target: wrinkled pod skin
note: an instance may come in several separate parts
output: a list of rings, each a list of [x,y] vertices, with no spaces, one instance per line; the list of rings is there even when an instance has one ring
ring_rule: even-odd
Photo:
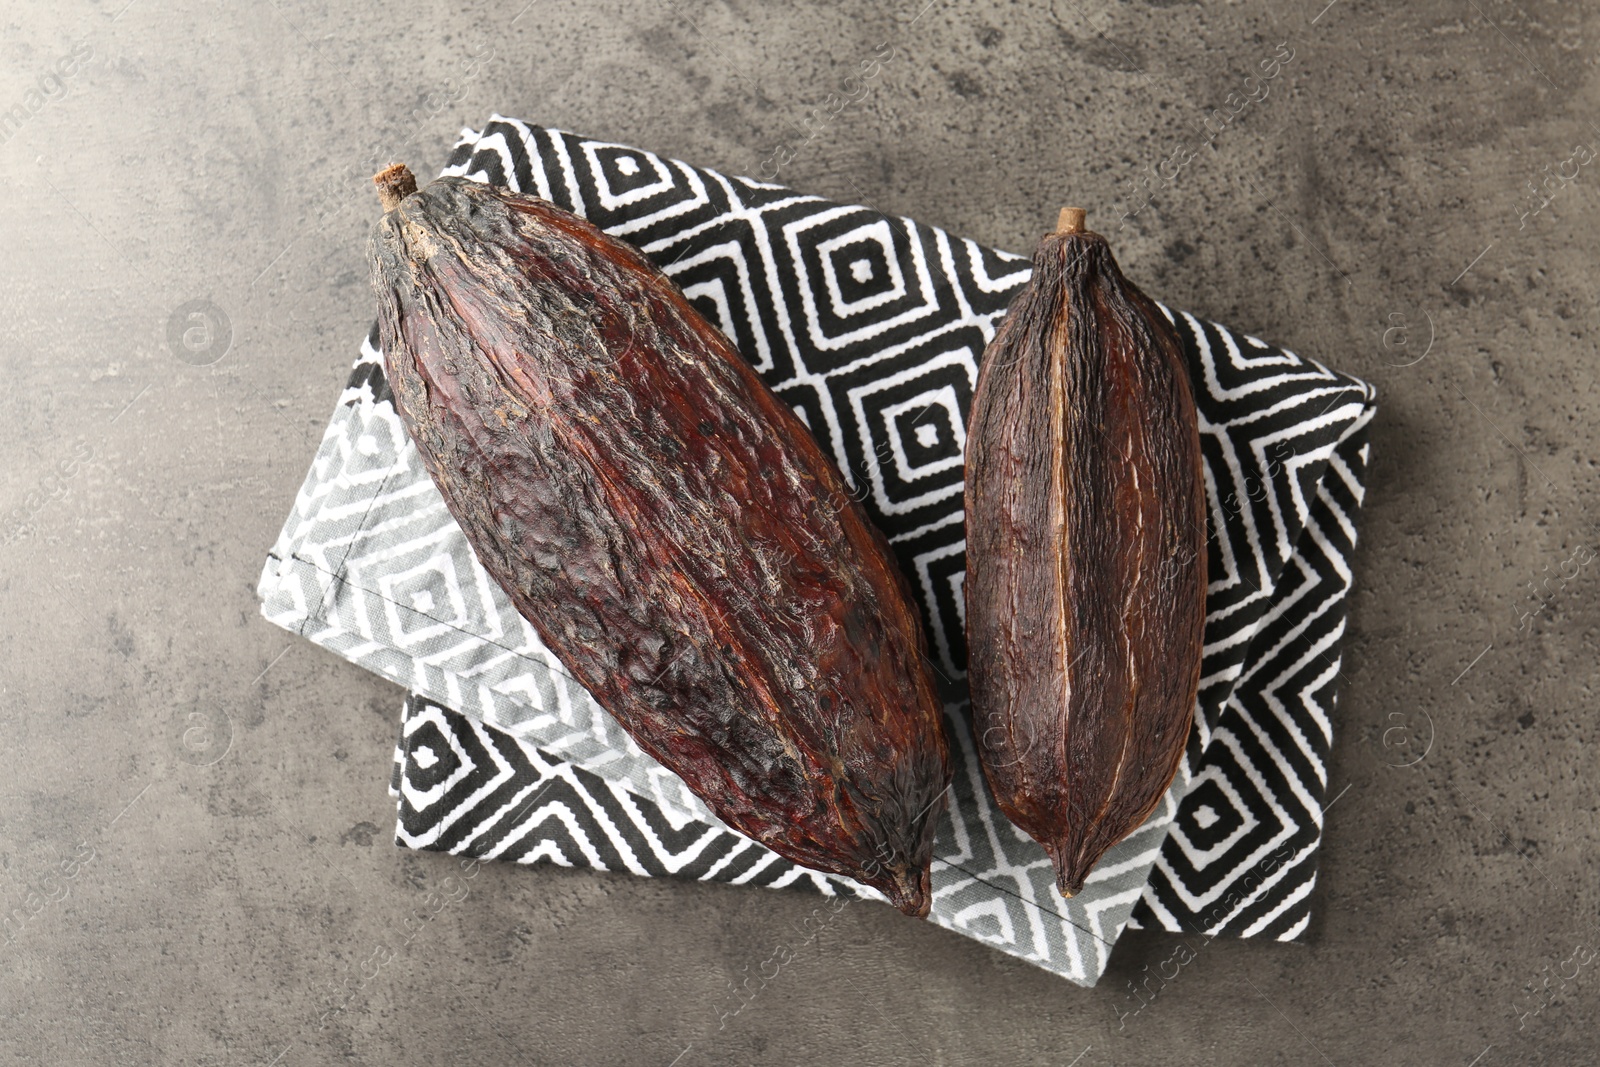
[[[972,711],[981,764],[1001,810],[1049,852],[1063,896],[1076,895],[1101,855],[1139,826],[1157,806],[1179,767],[1192,724],[1200,673],[1206,585],[1206,523],[1198,421],[1180,342],[1161,309],[1123,277],[1103,236],[1079,230],[1045,235],[1035,254],[1031,281],[1017,296],[984,355],[972,406],[966,457],[966,619]]]
[[[873,885],[908,915],[927,915],[932,845],[951,771],[919,616],[887,545],[801,422],[669,279],[634,249],[553,204],[463,179],[443,178],[401,199],[375,226],[369,249],[386,369],[405,429],[481,563],[564,666],[649,754],[679,775],[722,820],[792,861]]]

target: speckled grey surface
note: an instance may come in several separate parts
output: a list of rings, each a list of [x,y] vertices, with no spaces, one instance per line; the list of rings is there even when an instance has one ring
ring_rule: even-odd
[[[0,722],[9,758],[0,789],[0,1062],[258,1064],[373,1062],[712,1064],[1569,1064],[1591,1060],[1600,1027],[1600,889],[1594,877],[1600,567],[1596,569],[1595,170],[1576,149],[1600,142],[1592,67],[1600,14],[1553,2],[1290,3],[837,3],[791,11],[744,3],[448,3],[375,4],[72,1],[7,7],[0,21],[0,217],[6,462],[0,470]],[[327,419],[329,399],[371,314],[361,247],[374,209],[365,174],[394,154],[435,172],[459,126],[495,109],[741,173],[780,158],[783,182],[905,214],[1002,247],[1025,249],[1068,198],[1111,220],[1154,196],[1114,237],[1125,269],[1158,296],[1366,377],[1381,391],[1333,763],[1333,788],[1310,944],[1202,943],[1138,1014],[1127,983],[1174,968],[1177,939],[1130,933],[1092,992],[883,908],[849,907],[811,937],[809,898],[569,871],[475,868],[391,848],[387,781],[398,689],[268,625],[256,615],[253,581]],[[732,981],[786,943],[804,950],[720,1031]],[[857,64],[887,42],[896,52],[865,98],[830,114]],[[1295,52],[1262,99],[1237,106],[1280,41]]]

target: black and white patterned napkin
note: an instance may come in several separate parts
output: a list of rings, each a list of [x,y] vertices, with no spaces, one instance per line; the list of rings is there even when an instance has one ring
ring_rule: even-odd
[[[945,714],[958,772],[952,809],[936,842],[933,921],[1090,985],[1125,925],[1291,939],[1306,928],[1320,830],[1339,654],[1374,392],[1359,380],[1182,312],[1168,311],[1185,345],[1201,418],[1211,535],[1206,640],[1199,714],[1183,769],[1158,813],[1106,858],[1078,898],[1057,897],[1047,856],[994,810],[978,770],[960,697],[964,661],[962,475],[965,420],[978,360],[1008,302],[1026,280],[1030,261],[864,206],[841,204],[662,158],[651,153],[495,116],[480,132],[466,130],[445,171],[540,195],[639,245],[744,352],[856,485],[913,584],[952,701]],[[402,433],[370,335],[259,586],[265,616],[409,687],[395,769],[401,845],[497,858],[861,894],[853,883],[800,869],[718,823],[675,777],[644,755],[563,671],[476,563]]]

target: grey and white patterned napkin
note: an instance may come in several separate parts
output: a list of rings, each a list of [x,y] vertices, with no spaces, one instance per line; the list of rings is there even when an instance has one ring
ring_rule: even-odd
[[[913,582],[953,700],[945,709],[958,780],[935,850],[932,921],[1087,985],[1094,983],[1137,904],[1143,925],[1294,937],[1304,928],[1320,830],[1332,701],[1373,391],[1361,381],[1183,313],[1169,312],[1187,348],[1200,411],[1212,532],[1205,660],[1198,722],[1183,769],[1156,814],[1105,858],[1077,898],[1059,898],[1047,856],[994,809],[978,768],[959,697],[965,653],[961,638],[961,444],[976,364],[1009,299],[1027,279],[1028,261],[895,217],[496,116],[481,132],[466,131],[446,171],[542,195],[642,247],[729,336],[798,413],[851,480],[869,489],[867,504]],[[723,827],[677,777],[644,754],[567,674],[477,563],[402,431],[370,335],[259,584],[265,617],[411,689],[405,736],[426,732],[432,742],[400,745],[401,843],[465,853],[553,859],[642,873],[689,873],[660,827],[706,826],[731,853],[763,848]],[[561,776],[588,775],[592,794],[643,800],[655,815],[593,820],[625,839],[625,822],[639,823],[653,863],[604,860],[596,840],[555,829],[534,789]],[[767,881],[877,896],[844,880],[799,873]],[[512,743],[545,767],[513,771]],[[529,792],[504,791],[519,772]],[[1191,786],[1203,804],[1179,803]]]

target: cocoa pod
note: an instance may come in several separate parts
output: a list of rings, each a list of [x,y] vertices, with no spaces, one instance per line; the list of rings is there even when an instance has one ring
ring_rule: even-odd
[[[932,844],[951,774],[920,618],[888,546],[798,417],[665,275],[630,246],[548,202],[459,178],[442,178],[417,191],[408,171],[392,168],[376,178],[386,209],[368,245],[383,351],[397,410],[428,471],[480,561],[564,666],[649,754],[674,771],[727,824],[797,863],[873,885],[909,914],[927,915]]]
[[[966,552],[965,599],[972,715],[982,767],[1001,810],[1050,854],[1061,893],[1073,896],[1103,853],[1139,826],[1157,806],[1179,767],[1190,731],[1199,683],[1206,585],[1206,524],[1198,420],[1180,341],[1161,310],[1122,275],[1103,236],[1083,231],[1083,212],[1065,208],[1056,232],[1039,241],[1029,284],[1015,297],[981,364],[972,406],[965,462]]]

